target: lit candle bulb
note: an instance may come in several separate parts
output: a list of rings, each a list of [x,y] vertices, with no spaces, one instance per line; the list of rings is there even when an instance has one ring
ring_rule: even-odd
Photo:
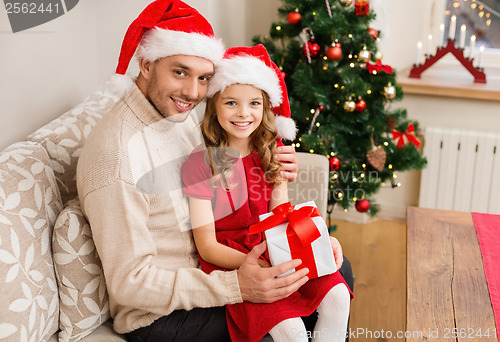
[[[440,26],[440,34],[439,47],[445,46],[444,45],[444,30],[445,26],[446,25],[442,24]]]
[[[420,40],[417,44],[417,56],[416,65],[418,66],[420,65],[422,50],[422,43]]]
[[[466,31],[466,25],[462,24],[464,25],[461,25],[460,34],[459,47],[460,49],[464,49],[465,45]]]
[[[451,18],[449,30],[449,39],[454,40],[455,40],[456,21],[456,17],[454,14]]]
[[[478,62],[478,66],[477,66],[478,68],[482,68],[483,60],[484,48],[485,50],[484,45],[481,45],[479,55]]]
[[[476,36],[474,35],[472,35],[470,39],[469,57],[469,59],[472,59],[474,56],[476,40]]]
[[[428,56],[432,56],[432,49],[433,45],[432,40],[432,35],[428,35],[428,39],[427,54]]]

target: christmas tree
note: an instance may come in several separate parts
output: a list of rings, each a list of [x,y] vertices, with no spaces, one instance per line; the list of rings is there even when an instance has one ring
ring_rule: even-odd
[[[391,103],[402,99],[402,89],[397,85],[395,72],[390,66],[382,64],[382,56],[376,47],[381,33],[369,26],[376,14],[369,10],[369,0],[315,0],[283,0],[279,12],[283,22],[271,24],[270,35],[263,38],[255,37],[254,43],[264,43],[272,58],[284,74],[288,89],[293,118],[297,121],[299,132],[297,140],[293,144],[297,150],[326,155],[330,160],[329,211],[335,203],[347,209],[354,205],[358,211],[375,215],[379,209],[372,197],[383,185],[397,187],[396,172],[424,168],[426,161],[419,152],[419,140],[414,136],[419,124],[408,120],[405,109],[391,109]]]

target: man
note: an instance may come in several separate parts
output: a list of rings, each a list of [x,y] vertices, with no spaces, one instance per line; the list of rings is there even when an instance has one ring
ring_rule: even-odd
[[[189,222],[189,210],[180,185],[180,167],[189,154],[202,140],[194,116],[188,114],[205,96],[209,79],[214,74],[214,63],[222,57],[224,49],[220,41],[215,38],[210,24],[195,10],[180,1],[158,0],[149,5],[130,26],[125,36],[113,85],[115,90],[120,86],[123,97],[92,131],[81,154],[77,171],[77,186],[82,209],[90,224],[96,248],[102,261],[115,330],[133,341],[224,341],[229,339],[223,306],[245,300],[253,302],[272,302],[288,296],[307,281],[307,270],[301,270],[284,277],[276,277],[301,263],[297,259],[272,268],[261,268],[257,260],[267,247],[263,243],[250,252],[240,269],[229,272],[214,272],[208,275],[200,270]],[[284,165],[284,177],[292,180],[296,177],[297,163],[293,148],[283,146],[278,158]],[[135,82],[124,76],[130,61],[137,49],[140,73]]]

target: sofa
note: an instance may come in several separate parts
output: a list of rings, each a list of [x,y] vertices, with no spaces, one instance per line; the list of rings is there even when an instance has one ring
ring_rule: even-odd
[[[78,156],[88,134],[95,125],[118,100],[115,96],[100,90],[91,95],[78,105],[28,136],[25,141],[14,143],[0,152],[0,283],[3,291],[0,300],[0,341],[62,341],[104,342],[125,341],[124,337],[112,331],[107,294],[101,264],[93,243],[90,227],[81,212],[77,195],[75,178]],[[290,184],[290,195],[296,203],[315,200],[322,214],[326,213],[326,192],[328,181],[328,159],[322,156],[298,153],[300,167],[298,180]]]

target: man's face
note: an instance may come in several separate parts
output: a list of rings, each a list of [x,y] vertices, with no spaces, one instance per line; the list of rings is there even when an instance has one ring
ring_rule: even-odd
[[[181,55],[176,55],[163,58],[153,63],[147,87],[147,98],[156,108],[162,115],[170,120],[179,122],[185,120],[191,109],[198,105],[205,96],[207,91],[208,81],[213,75],[214,71],[214,67],[212,62],[201,57]]]

